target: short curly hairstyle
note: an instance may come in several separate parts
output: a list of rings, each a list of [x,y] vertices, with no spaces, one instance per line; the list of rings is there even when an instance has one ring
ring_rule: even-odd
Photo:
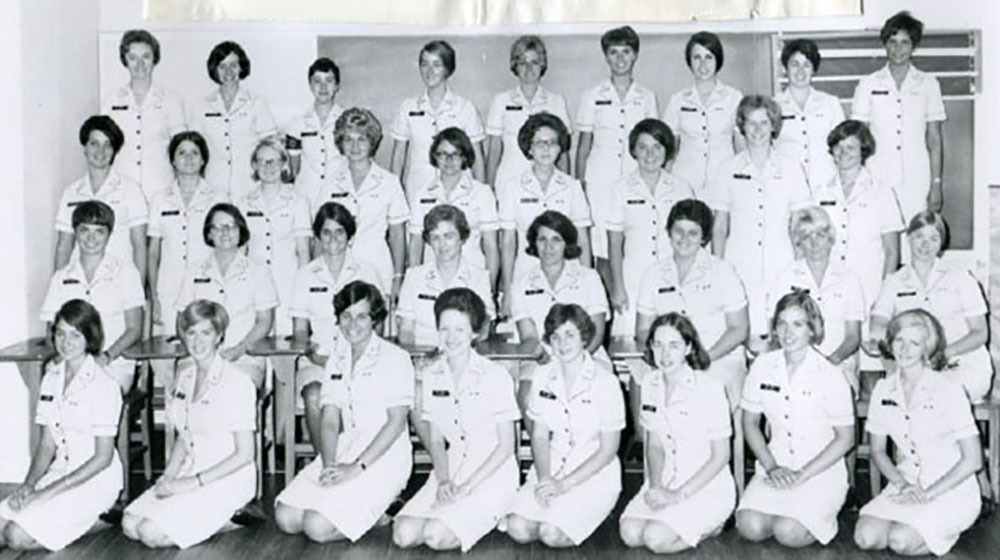
[[[887,43],[889,39],[899,31],[906,32],[915,48],[921,44],[924,26],[923,22],[913,17],[909,11],[901,11],[887,19],[880,31],[880,39],[883,45]]]
[[[518,145],[525,157],[530,160],[534,158],[530,152],[531,146],[537,131],[542,128],[548,128],[552,130],[557,134],[560,151],[560,155],[566,152],[570,149],[571,139],[569,130],[560,118],[548,112],[540,112],[529,117],[521,127],[518,133]]]
[[[596,334],[596,326],[590,316],[581,306],[572,303],[568,304],[556,303],[551,306],[544,321],[544,330],[543,341],[549,343],[554,332],[567,322],[572,322],[578,329],[585,347],[590,344]]]
[[[583,253],[578,243],[578,232],[576,227],[568,217],[556,210],[547,210],[538,215],[531,223],[526,233],[526,254],[537,258],[538,254],[537,241],[540,228],[545,227],[559,234],[565,243],[564,259],[576,259]]]
[[[473,333],[479,333],[488,318],[485,304],[478,294],[466,287],[448,288],[439,294],[433,306],[434,315],[436,324],[440,323],[441,315],[448,310],[454,310],[464,313],[469,319]]]
[[[334,142],[339,151],[343,154],[343,142],[347,132],[361,132],[366,136],[370,144],[369,157],[374,157],[383,137],[382,127],[379,121],[372,112],[363,108],[353,107],[344,111],[337,120],[334,127]]]
[[[743,96],[738,106],[736,114],[736,124],[741,134],[745,134],[744,130],[747,118],[750,112],[759,109],[765,109],[772,128],[771,135],[772,140],[777,138],[780,134],[783,121],[780,107],[771,97],[755,94]]]
[[[239,60],[240,66],[239,80],[245,79],[250,75],[251,69],[251,62],[244,49],[237,43],[233,41],[224,41],[214,46],[210,53],[206,63],[208,74],[211,80],[217,84],[221,84],[218,74],[218,66],[225,58],[232,54],[236,54]]]
[[[821,55],[817,44],[812,39],[800,38],[789,41],[783,46],[780,58],[782,67],[787,69],[789,61],[796,53],[801,53],[810,63],[814,72],[819,70],[821,59]]]
[[[119,45],[119,57],[122,65],[127,67],[127,61],[126,56],[131,45],[135,43],[140,43],[148,45],[152,51],[154,67],[159,63],[161,56],[160,45],[157,39],[148,31],[144,29],[133,29],[125,32],[123,35]]]
[[[335,316],[338,320],[342,313],[352,306],[362,301],[367,301],[370,309],[369,313],[373,323],[377,325],[384,321],[388,314],[385,301],[378,287],[360,280],[355,280],[345,285],[333,298],[333,303]]]
[[[876,152],[876,141],[867,124],[861,121],[848,119],[843,121],[834,127],[827,136],[827,144],[829,151],[832,155],[834,147],[844,140],[852,136],[858,139],[860,143],[862,164]]]

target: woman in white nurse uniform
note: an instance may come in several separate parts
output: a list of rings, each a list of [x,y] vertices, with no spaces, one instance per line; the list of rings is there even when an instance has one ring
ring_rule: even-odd
[[[220,347],[228,324],[228,314],[221,304],[204,300],[195,300],[178,315],[178,333],[192,359],[179,368],[172,386],[166,388],[166,410],[169,422],[178,433],[161,479],[125,509],[122,526],[125,535],[152,548],[173,547],[186,548],[204,541],[222,530],[233,528],[230,517],[254,497],[257,473],[254,461],[254,432],[256,428],[256,390],[251,381],[235,366],[220,355]]]
[[[888,548],[900,555],[946,555],[962,533],[975,522],[980,511],[979,493],[975,473],[982,468],[982,452],[979,435],[966,397],[960,384],[940,369],[946,365],[944,332],[939,322],[928,312],[918,309],[900,313],[889,323],[884,348],[895,360],[898,368],[888,377],[877,382],[871,398],[866,426],[871,438],[872,458],[890,485],[860,510],[853,540],[864,550],[882,550]],[[887,451],[887,438],[891,438],[897,449],[895,461]]]
[[[651,326],[642,366],[647,371],[638,377],[642,378],[641,425],[645,431],[646,476],[643,486],[627,506],[620,520],[620,535],[626,546],[646,548],[655,553],[672,553],[696,546],[705,538],[719,534],[736,506],[735,484],[729,467],[731,426],[728,402],[723,385],[702,374],[710,360],[691,321],[677,312],[657,317]]]
[[[174,92],[162,88],[153,81],[153,72],[160,59],[160,44],[152,34],[143,29],[133,29],[124,32],[119,45],[119,59],[130,75],[128,83],[116,89],[102,99],[100,113],[111,116],[124,130],[126,139],[115,165],[119,173],[139,183],[146,200],[150,201],[160,192],[169,187],[173,178],[167,147],[171,138],[186,129],[184,109],[181,97]]]
[[[275,517],[280,530],[293,534],[303,533],[311,540],[321,543],[344,539],[356,541],[370,529],[405,486],[412,467],[412,452],[407,426],[407,414],[414,401],[414,372],[408,353],[374,334],[376,326],[386,319],[387,309],[377,286],[360,281],[352,281],[334,297],[334,312],[338,320],[341,336],[337,337],[326,365],[326,377],[323,381],[320,453],[275,500]]]
[[[197,99],[191,108],[191,128],[200,132],[208,142],[213,156],[206,170],[206,177],[209,184],[225,194],[232,201],[244,196],[253,184],[252,180],[251,155],[258,141],[278,132],[267,101],[245,87],[242,83],[250,74],[251,68],[250,60],[243,48],[233,41],[224,41],[213,47],[207,60],[208,75],[219,87],[207,96]]]
[[[754,476],[746,487],[736,512],[736,527],[744,538],[758,543],[773,536],[781,545],[797,548],[815,543],[828,544],[837,533],[837,516],[847,496],[848,480],[844,457],[854,446],[854,413],[850,387],[843,375],[813,347],[823,334],[823,322],[818,305],[803,290],[786,294],[778,301],[773,321],[772,338],[781,348],[761,355],[752,364],[745,386],[741,403],[745,440],[757,458]],[[770,441],[765,438],[761,425],[762,414],[770,426]]]
[[[594,327],[587,312],[576,304],[555,304],[545,319],[545,339],[552,347],[556,358],[535,370],[526,414],[533,422],[531,437],[533,467],[526,482],[521,488],[507,518],[507,532],[517,542],[526,543],[538,540],[550,547],[568,547],[581,545],[612,511],[621,489],[621,468],[617,453],[621,431],[625,426],[624,402],[618,380],[609,366],[594,360],[586,349],[594,334]]]
[[[880,32],[880,38],[887,54],[887,65],[858,81],[852,103],[852,118],[869,124],[879,149],[868,165],[877,180],[895,190],[900,201],[904,222],[923,209],[940,212],[944,203],[942,178],[944,153],[942,123],[947,118],[938,79],[912,66],[912,54],[922,40],[923,24],[905,11],[888,18]]]
[[[743,141],[736,127],[737,107],[742,96],[740,91],[721,82],[717,76],[724,63],[724,50],[719,38],[715,33],[701,31],[691,36],[685,47],[685,60],[694,79],[694,84],[672,95],[663,114],[663,121],[668,124],[678,137],[678,154],[672,169],[674,173],[691,184],[698,199],[704,198],[708,182],[717,168],[733,157],[736,146],[741,146]]]
[[[427,157],[433,139],[438,132],[453,126],[462,129],[472,141],[476,155],[472,169],[473,176],[481,182],[485,177],[485,161],[482,144],[485,137],[483,126],[477,110],[472,102],[452,90],[448,83],[456,68],[456,53],[448,42],[441,40],[435,40],[423,45],[418,58],[420,76],[426,89],[420,96],[405,99],[400,106],[390,131],[393,140],[390,169],[392,173],[402,177],[407,200],[411,200],[415,190],[433,181],[434,171]]]
[[[148,231],[150,240],[148,254],[149,288],[154,329],[157,334],[175,331],[176,311],[174,307],[187,267],[208,257],[211,250],[204,240],[202,230],[209,209],[216,204],[226,201],[225,196],[204,181],[204,172],[209,156],[207,142],[197,131],[186,131],[173,136],[168,148],[174,171],[174,180],[170,186],[156,194],[151,201]]]
[[[763,339],[768,331],[768,311],[766,307],[766,289],[776,273],[787,267],[795,258],[787,231],[788,221],[792,211],[810,204],[810,192],[800,164],[774,149],[773,140],[779,136],[782,125],[780,108],[771,98],[751,94],[741,100],[736,115],[737,126],[746,139],[747,149],[717,168],[706,195],[706,202],[716,212],[713,237],[713,253],[732,264],[745,284],[749,305],[751,339],[748,347],[755,352],[763,349]]]
[[[971,402],[980,403],[989,392],[993,377],[993,367],[986,345],[989,334],[986,302],[979,284],[971,272],[959,265],[945,264],[941,256],[948,243],[947,225],[940,215],[926,210],[913,216],[907,229],[911,258],[911,262],[885,279],[880,293],[871,310],[870,338],[865,344],[867,352],[877,356],[877,340],[883,339],[889,319],[902,311],[918,308],[926,309],[940,321],[944,329],[947,343],[944,352],[949,364],[944,374],[959,381],[966,390]]]
[[[647,267],[659,259],[670,258],[671,247],[665,224],[673,206],[681,200],[693,198],[694,193],[689,184],[665,169],[674,158],[676,144],[674,135],[667,125],[657,119],[643,119],[629,133],[629,152],[638,163],[638,169],[617,183],[610,198],[610,206],[606,209],[611,282],[610,299],[617,315],[613,323],[613,334],[631,336],[635,334],[636,304],[640,280]]]
[[[292,321],[288,309],[293,297],[295,276],[298,269],[309,262],[309,240],[311,236],[309,202],[295,191],[293,185],[283,182],[283,175],[288,166],[289,156],[281,141],[273,136],[259,142],[252,156],[253,179],[257,182],[253,189],[243,197],[234,201],[246,219],[250,232],[248,258],[269,268],[277,289],[280,303],[275,313],[274,332],[281,337],[292,333]]]
[[[295,192],[310,202],[315,200],[323,184],[344,161],[334,142],[334,126],[344,109],[334,101],[340,86],[340,68],[328,57],[319,57],[310,65],[307,73],[309,86],[314,102],[284,128],[284,142],[290,157],[290,170],[295,179]],[[315,213],[319,206],[310,208],[310,212]]]
[[[505,368],[479,355],[472,347],[487,318],[485,304],[474,292],[466,288],[455,288],[444,291],[436,300],[434,310],[439,330],[440,354],[422,368],[418,404],[429,438],[424,442],[431,455],[433,469],[426,483],[398,514],[393,527],[393,540],[397,546],[408,548],[424,544],[435,550],[459,549],[464,553],[498,524],[517,490],[519,473],[515,455],[514,422],[521,417],[515,401],[513,382]]]
[[[562,95],[543,88],[540,83],[548,68],[547,51],[544,43],[540,37],[533,35],[526,35],[518,38],[512,45],[510,51],[510,70],[518,80],[518,86],[495,95],[491,104],[486,124],[487,142],[486,182],[496,188],[510,177],[518,176],[531,166],[518,147],[518,132],[530,115],[546,112],[556,115],[568,126],[569,120],[566,103]],[[564,172],[569,173],[569,154],[563,153],[556,165]]]
[[[54,318],[53,338],[57,356],[49,365],[42,380],[35,421],[43,427],[27,477],[0,505],[0,548],[60,550],[94,528],[99,516],[114,504],[122,487],[122,467],[115,448],[121,404],[121,395],[117,382],[94,359],[103,348],[103,333],[100,316],[95,308],[82,300],[74,299],[63,304]]]
[[[801,38],[788,41],[783,47],[780,58],[788,83],[787,87],[774,97],[781,108],[783,124],[781,132],[776,141],[776,147],[790,157],[799,162],[805,171],[809,185],[813,189],[826,184],[834,178],[835,170],[831,156],[827,149],[827,135],[846,117],[838,99],[834,96],[814,88],[812,84],[813,74],[819,70],[821,58],[818,46],[813,40]]]

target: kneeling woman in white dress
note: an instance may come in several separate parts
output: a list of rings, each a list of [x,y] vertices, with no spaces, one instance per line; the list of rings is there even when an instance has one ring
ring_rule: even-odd
[[[414,400],[414,370],[409,356],[404,350],[376,336],[375,330],[386,318],[388,310],[377,286],[358,280],[345,285],[334,297],[333,304],[341,335],[334,339],[321,388],[321,426],[320,453],[276,499],[275,514],[277,525],[284,532],[293,534],[304,533],[312,541],[358,540],[371,528],[406,485],[412,466],[412,452],[407,426],[407,416]]]
[[[393,529],[393,540],[398,546],[406,548],[424,544],[435,550],[461,549],[464,553],[496,526],[506,512],[519,484],[519,471],[515,456],[514,422],[520,417],[511,376],[504,367],[478,354],[472,347],[487,318],[485,303],[473,290],[459,287],[445,290],[437,297],[434,307],[441,353],[421,368],[417,407],[430,440],[424,442],[431,456],[433,470],[425,484],[397,515]]]
[[[838,513],[846,498],[848,479],[844,458],[854,445],[854,412],[850,386],[838,367],[831,364],[814,346],[823,340],[823,323],[819,307],[807,292],[799,290],[787,294],[778,300],[771,328],[771,340],[781,348],[761,355],[753,363],[744,386],[741,404],[745,439],[757,458],[754,475],[747,487],[737,509],[736,524],[741,536],[752,541],[763,541],[773,536],[781,544],[791,547],[803,547],[817,541],[825,545],[836,535]],[[761,425],[762,414],[770,427],[770,442],[765,438]]]
[[[550,547],[567,547],[581,544],[612,511],[621,489],[621,469],[617,454],[621,429],[625,428],[624,402],[620,386],[609,365],[596,361],[586,349],[595,333],[594,324],[585,310],[576,304],[554,304],[544,322],[545,341],[550,344],[556,359],[540,366],[534,373],[526,414],[533,421],[531,443],[534,466],[526,482],[521,488],[507,521],[507,533],[521,544],[538,540]]]
[[[645,432],[646,480],[639,492],[627,506],[620,521],[620,536],[628,547],[645,547],[655,553],[673,553],[696,546],[704,538],[718,534],[736,506],[735,484],[729,467],[731,426],[728,400],[723,385],[705,373],[711,361],[692,323],[683,315],[674,312],[657,317],[651,326],[642,365],[640,422]]]
[[[883,350],[887,357],[896,361],[897,369],[874,386],[866,427],[871,436],[871,457],[890,484],[861,510],[854,534],[854,541],[864,550],[880,550],[888,548],[901,555],[947,554],[963,532],[975,522],[980,510],[979,489],[974,475],[982,467],[982,449],[970,405],[959,379],[940,371],[947,361],[944,331],[937,319],[923,309],[915,309],[898,314],[889,324]],[[897,449],[897,463],[887,454],[887,437],[892,439]]]
[[[57,356],[49,365],[42,380],[35,421],[43,427],[26,480],[0,506],[0,548],[61,550],[94,527],[99,515],[114,504],[122,487],[122,467],[115,449],[115,439],[121,407],[119,383],[94,358],[103,348],[104,338],[100,315],[93,306],[82,300],[74,299],[63,304],[54,317],[53,338]]]
[[[234,528],[229,518],[254,498],[257,472],[255,464],[256,390],[252,381],[238,366],[218,354],[230,318],[223,305],[206,300],[194,300],[180,313],[177,320],[177,331],[192,360],[180,366],[171,386],[166,387],[166,413],[170,424],[178,433],[161,479],[126,508],[122,522],[123,534],[150,547],[189,547],[208,539],[222,530]]]

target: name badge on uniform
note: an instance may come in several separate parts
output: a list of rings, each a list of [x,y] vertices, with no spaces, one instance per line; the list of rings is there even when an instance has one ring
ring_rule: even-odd
[[[917,292],[915,291],[903,291],[901,292],[897,292],[897,297],[913,297],[917,296]]]
[[[246,215],[248,216],[246,217],[264,217],[264,213],[261,211],[248,211]]]
[[[641,409],[642,411],[647,412],[656,412],[657,410],[657,406],[650,404],[642,404]]]
[[[423,198],[419,199],[419,203],[422,204],[431,204],[436,203],[437,199],[433,197],[429,197],[431,198]]]
[[[207,118],[217,118],[222,116],[222,112],[208,112],[203,115]]]
[[[793,120],[795,119],[795,115],[782,115],[782,120]]]
[[[312,293],[327,293],[328,291],[328,287],[324,286],[315,286],[309,288],[309,292]]]
[[[809,288],[806,288],[798,286],[793,285],[789,288],[791,292],[801,292],[807,294],[811,293],[810,292]]]
[[[179,400],[183,400],[186,399],[186,395],[183,391],[177,390],[174,393],[174,398]]]
[[[646,199],[630,199],[625,202],[629,205],[642,205],[646,203]]]
[[[612,102],[609,98],[608,100],[597,100],[595,101],[595,105],[600,106],[609,106],[613,103]]]
[[[780,392],[781,388],[777,385],[765,383],[761,383],[759,387],[760,390],[776,392]]]
[[[657,293],[659,294],[676,292],[676,286],[665,286],[667,287],[662,287],[658,288]]]
[[[180,215],[180,211],[178,210],[163,210],[165,211],[161,211],[161,216],[175,216]]]
[[[506,108],[507,111],[519,111],[523,110],[523,106],[519,105],[507,105]]]
[[[899,406],[897,402],[892,399],[882,399],[881,401],[881,405],[884,406]]]
[[[65,278],[67,279],[63,279],[62,284],[65,285],[71,285],[80,284],[80,280],[73,278]]]
[[[539,288],[537,289],[531,289],[525,290],[524,294],[527,296],[534,295],[539,295],[544,293],[544,289]]]
[[[285,135],[284,145],[287,150],[301,150],[302,146],[302,143],[300,139],[296,137],[289,135]],[[303,136],[307,135],[304,132]]]
[[[536,197],[522,197],[520,200],[521,203],[538,203],[539,201],[540,200]]]
[[[889,95],[889,91],[887,90],[872,90],[870,95]]]
[[[540,390],[538,394],[540,397],[551,400],[556,400],[557,398],[555,394],[551,392],[544,390]]]
[[[683,105],[680,109],[681,112],[698,112],[698,109],[694,107],[684,106]]]
[[[85,201],[72,201],[67,203],[67,207],[74,207],[79,205],[83,203]]]
[[[408,116],[414,117],[423,116],[425,115],[425,111],[408,111]]]
[[[431,395],[435,397],[449,397],[450,395],[450,391],[445,389],[435,389],[431,391]]]
[[[337,193],[331,193],[330,197],[333,198],[342,198],[346,197],[350,194],[346,192],[341,192]]]
[[[128,105],[114,105],[110,107],[112,111],[119,111],[128,110]]]
[[[50,402],[54,400],[54,396],[52,395],[48,395],[44,394],[40,396],[40,401],[45,402]]]
[[[818,204],[821,206],[836,206],[837,202],[834,200],[823,200]]]
[[[437,300],[437,296],[430,294],[422,294],[422,293],[417,295],[418,300],[419,299],[425,300],[436,301]]]
[[[343,374],[339,373],[333,373],[330,375],[330,379],[334,381],[340,380],[343,378]]]
[[[734,179],[746,180],[750,180],[751,179],[751,175],[743,173],[736,173],[732,175]]]
[[[318,131],[304,131],[300,134],[303,138],[308,137],[314,137],[318,136]]]
[[[196,284],[203,284],[210,283],[212,279],[205,277],[207,278],[194,278],[193,281]]]

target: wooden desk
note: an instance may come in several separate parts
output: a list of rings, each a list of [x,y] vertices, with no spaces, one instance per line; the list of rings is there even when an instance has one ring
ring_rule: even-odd
[[[34,423],[34,419],[40,388],[42,373],[42,364],[57,353],[47,337],[34,337],[8,346],[0,349],[0,363],[15,363],[28,390],[28,400],[29,419],[28,426],[30,451],[33,452],[41,433],[39,427]]]
[[[137,361],[143,361],[163,359],[177,359],[187,357],[188,353],[182,342],[173,336],[158,335],[146,340],[140,340],[125,350],[122,354],[124,358]]]

